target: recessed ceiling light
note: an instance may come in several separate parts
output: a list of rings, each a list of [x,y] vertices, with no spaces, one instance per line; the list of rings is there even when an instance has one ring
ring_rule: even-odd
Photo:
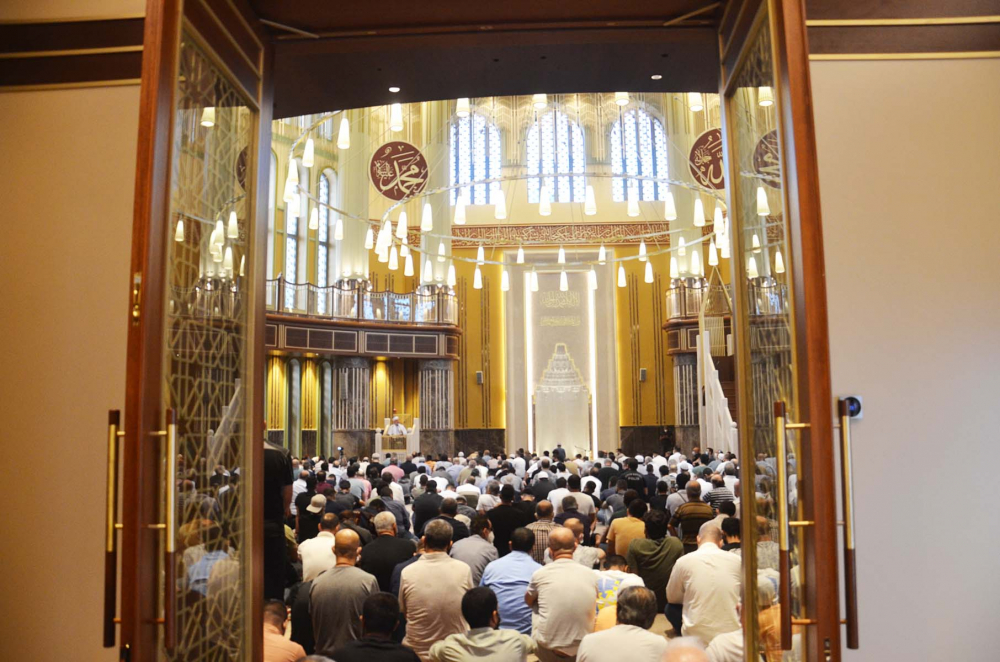
[[[392,93],[398,93],[400,90],[400,88],[395,86],[391,87],[389,87],[389,92]]]
[[[653,74],[655,75],[651,75],[651,79],[654,80],[660,80],[662,79],[662,75],[658,74]]]

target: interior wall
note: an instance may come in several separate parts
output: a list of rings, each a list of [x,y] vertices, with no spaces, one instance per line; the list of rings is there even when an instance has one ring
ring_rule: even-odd
[[[1000,516],[996,507],[993,462],[1000,428],[1000,332],[1000,262],[996,254],[1000,238],[1000,59],[939,61],[815,62],[812,67],[825,240],[834,395],[859,394],[864,397],[864,418],[853,425],[861,650],[846,654],[845,660],[993,660],[1000,649],[997,549],[1000,544]]]
[[[4,422],[0,434],[3,451],[9,460],[0,483],[0,559],[0,591],[8,605],[0,648],[0,660],[113,660],[115,651],[101,649],[103,585],[103,558],[106,481],[107,410],[124,407],[125,369],[133,192],[139,104],[139,86],[0,94],[0,120],[4,129],[0,147],[0,197],[4,202],[4,239],[0,244],[0,335],[6,344],[0,392]]]

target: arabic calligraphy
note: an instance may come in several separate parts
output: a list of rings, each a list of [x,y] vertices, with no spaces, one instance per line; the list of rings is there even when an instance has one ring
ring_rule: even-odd
[[[580,303],[580,296],[579,292],[573,291],[561,292],[548,291],[542,293],[540,297],[542,306],[546,308],[568,308],[579,307]]]
[[[426,159],[416,147],[408,143],[400,141],[395,141],[384,144],[375,151],[370,162],[370,178],[375,188],[384,196],[392,200],[397,201],[420,193],[426,185],[428,177],[428,165]]]
[[[774,189],[781,189],[780,183],[781,171],[776,130],[772,130],[763,136],[756,145],[753,156],[753,168],[756,173],[763,176],[763,183]]]
[[[722,137],[720,129],[711,129],[698,136],[693,145],[689,157],[689,165],[692,175],[699,184],[718,190],[725,189],[724,169],[722,151]]]

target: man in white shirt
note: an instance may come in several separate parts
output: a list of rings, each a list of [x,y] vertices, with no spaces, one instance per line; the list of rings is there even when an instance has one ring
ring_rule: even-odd
[[[593,630],[596,612],[597,578],[593,572],[572,559],[576,546],[576,539],[571,530],[558,526],[549,533],[549,550],[554,561],[533,573],[524,600],[534,610],[532,637],[538,645],[537,654],[540,662],[551,662],[575,657],[581,640]]]
[[[740,603],[741,559],[736,555],[721,550],[723,535],[719,526],[710,521],[702,525],[697,536],[698,549],[680,558],[673,567],[667,587],[667,599],[669,603],[682,605],[682,635],[697,637],[707,644],[718,635],[739,629],[740,623],[737,607]]]
[[[391,423],[386,429],[385,434],[388,436],[403,436],[407,434],[406,427],[399,423],[399,416],[393,416]]]
[[[571,493],[567,487],[567,481],[565,477],[560,477],[556,479],[556,489],[550,491],[546,498],[549,501],[553,504],[555,511],[555,515],[561,514],[562,510],[562,499]]]
[[[334,553],[335,535],[339,525],[339,518],[334,513],[325,513],[321,519],[319,525],[319,533],[314,537],[304,541],[298,545],[298,553],[302,563],[303,581],[309,582],[326,570],[336,565],[336,557]]]
[[[577,662],[620,662],[624,653],[629,659],[659,661],[662,657],[667,645],[666,637],[648,631],[653,624],[658,611],[656,595],[645,587],[633,587],[621,589],[618,595],[617,608],[617,625],[609,629],[586,635],[580,643],[577,654]]]
[[[525,477],[526,471],[526,460],[521,454],[515,454],[510,460],[510,462],[515,471],[516,475],[521,478]]]
[[[290,511],[293,516],[297,515],[297,508],[295,504],[296,497],[307,490],[306,480],[309,476],[309,471],[300,471],[298,478],[292,483],[292,496],[290,506]]]
[[[672,518],[677,509],[683,504],[688,502],[688,498],[686,492],[686,486],[691,476],[686,473],[681,473],[676,476],[675,483],[678,491],[669,495],[666,501],[665,508],[670,518]]]

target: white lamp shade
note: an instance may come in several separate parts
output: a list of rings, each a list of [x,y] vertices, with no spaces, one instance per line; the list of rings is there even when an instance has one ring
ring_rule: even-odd
[[[524,264],[524,250],[522,246],[519,246],[516,257],[516,264]]]
[[[710,241],[708,253],[708,262],[710,266],[717,266],[719,262],[718,261],[718,255],[716,243],[713,236]]]
[[[377,259],[379,263],[386,264],[389,262],[389,250],[384,248],[380,250],[376,250]]]
[[[430,282],[433,278],[434,275],[433,270],[433,265],[430,257],[427,257],[425,261],[421,276],[421,279],[425,282]]]
[[[340,149],[350,149],[350,130],[348,118],[345,115],[341,120],[338,134],[337,147]]]
[[[213,262],[217,263],[221,263],[223,260],[223,251],[220,247],[218,250],[212,252]]]
[[[495,199],[494,210],[494,216],[496,220],[505,220],[507,217],[507,211],[505,194],[502,188],[501,188],[494,192]]]
[[[505,292],[509,291],[510,287],[509,276],[508,272],[506,268],[503,268],[501,275],[501,291]]]
[[[456,103],[456,115],[461,118],[469,117],[470,113],[470,105],[469,98],[459,98]]]
[[[232,272],[234,264],[233,259],[232,246],[226,246],[224,255],[223,264],[223,269]]]
[[[296,159],[290,158],[283,195],[283,201],[289,203],[297,199],[298,195],[297,185],[299,183]]]
[[[757,205],[757,216],[770,216],[770,210],[766,192],[763,186],[758,186],[756,195]]]
[[[728,233],[719,237],[720,249],[720,256],[724,259],[730,259],[730,239]]]
[[[337,242],[343,240],[343,223],[342,218],[338,217],[335,222],[334,229],[334,238]]]
[[[405,239],[401,243],[399,251],[400,257],[405,257],[409,255],[410,251],[407,243]]]
[[[481,268],[477,265],[474,272],[473,287],[477,290],[482,289],[483,286]]]
[[[218,218],[216,224],[215,230],[213,232],[214,242],[221,247],[224,243],[225,239],[225,232],[221,218]]]
[[[404,127],[403,122],[401,103],[393,103],[390,107],[390,130],[394,132],[398,132],[402,131]]]
[[[373,228],[369,225],[365,236],[364,247],[367,251],[373,249],[374,245],[374,233]]]
[[[646,262],[644,280],[647,283],[654,283],[654,277],[653,270],[651,262]]]
[[[240,278],[245,276],[245,269],[246,257],[244,254],[241,258],[239,273]]]
[[[606,263],[606,249],[603,243],[600,246],[598,254],[598,263],[602,265]]]
[[[689,268],[692,274],[696,275],[700,275],[701,271],[701,264],[700,247],[696,247],[692,250],[689,262]]]
[[[394,244],[390,249],[389,253],[388,262],[388,268],[393,271],[397,270],[399,266],[398,259],[398,253],[397,249]]]
[[[750,278],[756,278],[759,276],[755,258],[754,256],[750,256],[748,263],[747,271]]]
[[[724,221],[723,211],[721,206],[717,201],[716,203],[713,215],[713,223],[715,226],[716,231],[723,231]]]
[[[407,238],[408,224],[408,218],[405,211],[401,211],[398,218],[395,234],[397,238],[402,239]]]
[[[302,161],[302,165],[309,169],[314,166],[314,152],[315,150],[314,141],[311,137],[307,139],[303,152]]]
[[[596,199],[594,190],[592,185],[587,185],[585,191],[584,214],[589,216],[597,213]]]
[[[769,86],[763,86],[758,89],[758,105],[762,107],[768,107],[773,105],[774,103],[773,89]]]
[[[698,92],[690,92],[688,95],[688,103],[690,110],[695,112],[703,110],[704,106],[702,94]]]
[[[693,225],[696,227],[704,227],[706,222],[703,202],[700,197],[696,197],[694,204],[694,212]]]
[[[628,186],[627,201],[627,215],[630,217],[637,217],[640,213],[638,201],[638,186],[633,186]]]
[[[645,262],[647,259],[647,248],[644,240],[641,240],[638,251],[638,258],[641,262]]]
[[[566,260],[565,251],[561,245],[558,250],[557,259],[557,264],[565,264]]]
[[[619,288],[624,288],[627,284],[626,273],[623,265],[619,265],[618,273],[617,278],[617,284]]]
[[[308,226],[309,230],[318,230],[319,225],[318,214],[318,207],[313,207],[310,214],[310,218]]]
[[[483,264],[485,259],[484,252],[484,248],[482,244],[479,244],[477,251],[477,264]]]
[[[664,203],[664,216],[665,220],[670,221],[677,219],[677,214],[675,202],[672,192],[668,190]]]
[[[752,251],[755,253],[759,253],[761,250],[761,245],[759,237],[755,231],[752,238]]]
[[[175,234],[174,238],[176,242],[183,242],[185,238],[184,233],[184,224],[183,219],[179,219],[176,225]]]
[[[677,254],[680,256],[686,256],[686,246],[685,241],[682,236],[678,241],[678,247]]]
[[[776,250],[775,255],[775,272],[780,274],[785,272],[785,267],[784,263],[783,256],[780,250]]]
[[[547,107],[547,94],[534,94],[532,97],[532,103],[533,107],[537,110],[541,110]]]
[[[623,106],[628,105],[629,101],[629,96],[628,92],[614,92],[614,99],[616,105]]]
[[[447,255],[447,250],[445,245],[443,241],[440,241],[438,245],[437,261],[442,263],[446,261]]]
[[[414,268],[412,255],[408,253],[405,257],[404,264],[404,276],[408,277],[412,277],[414,274]]]
[[[433,230],[433,214],[431,204],[428,202],[424,202],[421,220],[421,231],[426,232]]]
[[[568,277],[566,271],[560,271],[560,283],[559,287],[560,291],[564,292],[568,291]]]
[[[671,279],[675,279],[679,278],[679,267],[677,258],[675,256],[671,256],[670,261],[670,267],[669,265]]]
[[[215,107],[206,107],[203,111],[200,122],[203,127],[211,128],[215,125],[216,117],[216,111]]]
[[[447,282],[448,286],[453,287],[456,285],[457,281],[456,270],[453,263],[449,265],[447,272]]]
[[[239,236],[239,229],[237,215],[235,210],[231,210],[228,221],[227,236],[231,239],[237,239]]]

